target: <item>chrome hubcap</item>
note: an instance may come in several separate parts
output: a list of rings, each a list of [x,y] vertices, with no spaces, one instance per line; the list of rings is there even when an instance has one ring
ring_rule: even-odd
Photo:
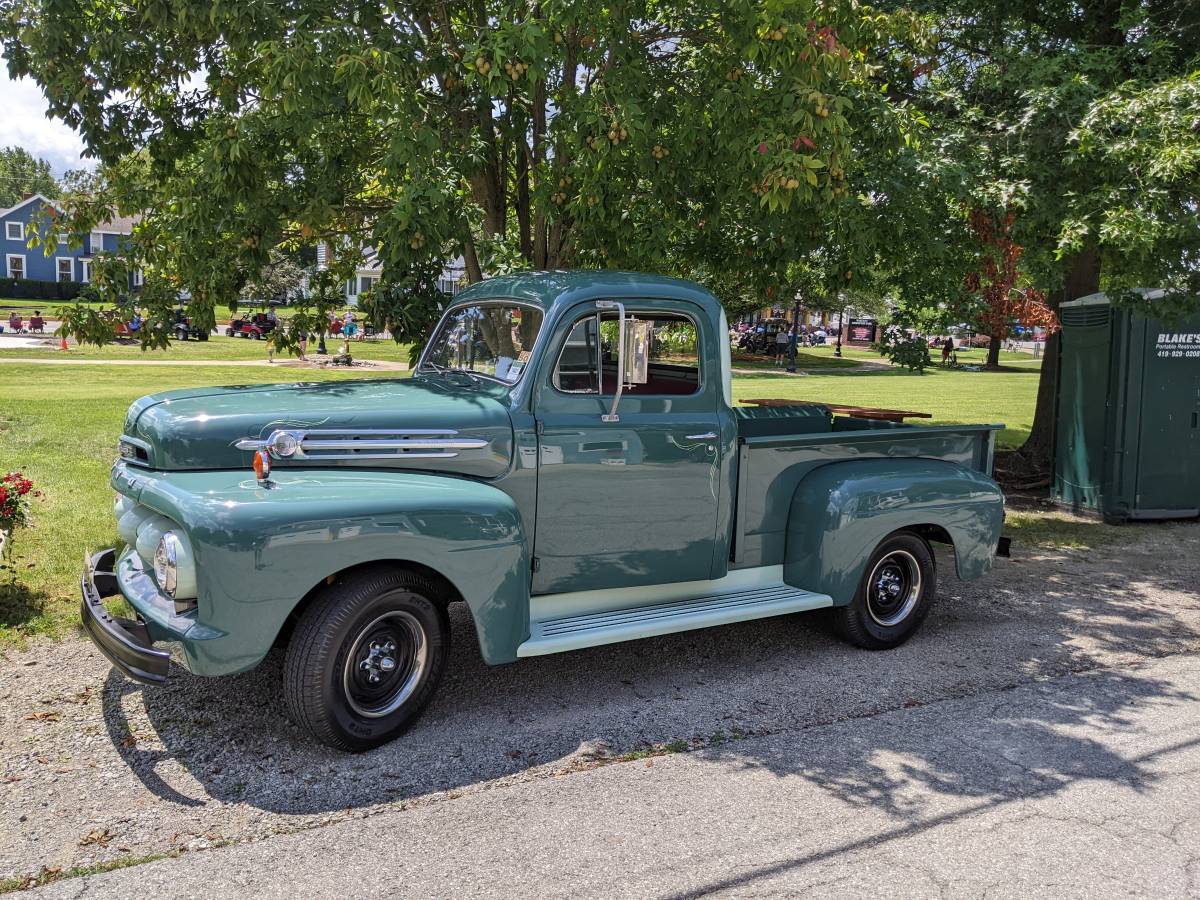
[[[359,668],[366,672],[369,683],[376,683],[380,682],[384,674],[394,671],[396,667],[396,661],[394,657],[396,646],[394,641],[388,640],[384,645],[377,642],[371,643],[367,657],[359,661]]]
[[[346,657],[343,675],[343,686],[347,702],[354,712],[366,718],[383,717],[395,711],[413,694],[426,670],[429,660],[427,641],[422,624],[408,612],[398,610],[383,614],[367,624],[354,640]]]
[[[867,581],[867,610],[872,619],[881,626],[890,627],[900,623],[910,614],[920,600],[922,587],[922,579],[920,567],[914,556],[906,551],[898,550],[885,556],[877,562]]]

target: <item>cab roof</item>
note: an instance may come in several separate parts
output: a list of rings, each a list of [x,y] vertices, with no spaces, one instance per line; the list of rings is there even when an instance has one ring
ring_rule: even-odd
[[[567,271],[534,271],[497,277],[478,282],[453,298],[455,304],[464,300],[511,299],[537,304],[547,310],[590,299],[680,299],[695,302],[715,317],[720,311],[720,304],[712,294],[700,285],[687,280],[645,273],[601,270],[571,270]]]

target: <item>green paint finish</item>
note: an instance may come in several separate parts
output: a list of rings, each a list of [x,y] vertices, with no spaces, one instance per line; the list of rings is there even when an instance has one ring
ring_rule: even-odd
[[[165,470],[249,467],[253,452],[234,447],[239,438],[262,438],[275,429],[440,429],[457,431],[457,436],[479,438],[489,442],[485,448],[461,451],[453,460],[321,461],[280,460],[276,467],[334,466],[423,468],[487,478],[499,476],[510,468],[512,431],[507,406],[507,393],[501,385],[480,379],[452,385],[443,379],[414,378],[205,388],[164,392],[137,400],[126,423],[126,433],[140,439],[151,449],[150,466]]]
[[[970,472],[990,473],[994,433],[1003,426],[952,426],[845,429],[839,425],[846,419],[834,419],[827,433],[796,434],[787,432],[777,437],[762,435],[743,439],[739,452],[737,531],[734,537],[734,564],[740,566],[774,565],[784,561],[785,540],[791,524],[793,495],[798,485],[812,472],[848,459],[933,459],[955,463],[968,478]],[[801,419],[811,428],[820,419]],[[767,420],[780,421],[789,429],[796,420]]]
[[[1161,322],[1112,305],[1103,293],[1062,304],[1062,339],[1053,496],[1066,505],[1100,511],[1110,521],[1200,516],[1200,469],[1194,463],[1200,456],[1200,317],[1193,316],[1176,323]],[[1155,300],[1154,292],[1145,291],[1146,300]]]
[[[176,643],[192,671],[213,675],[241,671],[259,662],[303,599],[330,577],[361,564],[418,564],[444,576],[471,608],[485,661],[510,662],[531,639],[531,608],[567,607],[584,593],[614,602],[628,593],[630,605],[706,601],[674,621],[682,628],[847,600],[875,543],[892,530],[922,524],[943,527],[955,542],[960,575],[974,577],[986,572],[999,530],[1001,498],[989,477],[995,426],[916,428],[832,417],[823,406],[778,412],[730,408],[724,313],[710,293],[689,282],[625,272],[553,273],[514,275],[472,285],[450,307],[497,298],[536,305],[546,313],[524,375],[516,385],[453,373],[420,372],[408,379],[182,390],[144,397],[129,408],[124,434],[147,453],[144,465],[121,463],[113,469],[113,488],[177,523],[190,539],[197,565],[197,608],[178,615],[136,553],[121,555],[119,585],[157,640]],[[611,398],[565,393],[553,386],[551,373],[572,326],[600,300],[621,300],[631,313],[684,313],[697,324],[700,385],[691,395],[622,397],[618,422],[602,422]],[[327,460],[291,458],[276,460],[268,487],[257,483],[250,470],[251,452],[234,444],[263,438],[276,428],[450,432],[475,444],[447,455]],[[776,596],[739,595],[735,589],[758,571],[777,571]],[[627,633],[659,633],[654,611],[639,610],[646,621]]]
[[[964,579],[977,578],[989,572],[1003,523],[1003,495],[993,480],[985,475],[955,463],[923,458],[889,459],[880,458],[833,463],[814,470],[799,482],[792,497],[788,518],[784,582],[832,596],[835,605],[847,605],[854,597],[870,555],[885,537],[898,530],[935,526],[946,530],[954,546],[957,574]]]
[[[260,486],[249,471],[145,473],[121,464],[113,472],[114,488],[181,525],[190,537],[196,556],[199,596],[194,622],[224,634],[222,638],[200,641],[155,614],[145,590],[127,597],[154,626],[159,639],[181,641],[194,672],[218,675],[250,668],[263,657],[294,607],[327,577],[361,564],[377,562],[410,562],[430,566],[450,581],[471,608],[485,659],[492,663],[511,661],[528,632],[528,551],[520,515],[511,497],[489,484],[457,478],[413,473],[345,470],[294,472],[273,475],[270,489]]]
[[[600,419],[610,409],[611,397],[560,392],[551,384],[551,373],[571,329],[580,319],[597,314],[595,302],[576,303],[560,319],[552,340],[546,345],[535,400],[536,417],[541,429],[538,485],[535,593],[554,593],[719,578],[723,571],[714,571],[714,556],[723,499],[728,503],[723,477],[732,433],[723,400],[712,301],[626,298],[626,313],[635,316],[643,312],[674,312],[691,317],[699,327],[700,387],[695,394],[680,396],[622,396],[616,423]]]

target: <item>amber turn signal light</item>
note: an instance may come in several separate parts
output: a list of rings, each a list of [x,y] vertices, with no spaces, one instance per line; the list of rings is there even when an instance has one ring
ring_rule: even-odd
[[[269,457],[266,450],[260,449],[254,454],[253,461],[253,467],[256,477],[259,482],[265,482],[269,479],[270,471],[270,464]]]

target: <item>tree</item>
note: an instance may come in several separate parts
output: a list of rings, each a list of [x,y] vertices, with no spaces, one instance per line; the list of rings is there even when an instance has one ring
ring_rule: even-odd
[[[1014,325],[1043,326],[1054,332],[1058,325],[1054,312],[1046,305],[1043,293],[1032,286],[1025,289],[1017,287],[1019,277],[1018,266],[1024,249],[1014,241],[1011,234],[1016,215],[1014,210],[1007,210],[999,221],[978,208],[970,213],[970,225],[981,247],[979,270],[968,273],[966,281],[967,290],[982,301],[975,319],[990,340],[986,368],[998,369],[1000,348]]]
[[[350,10],[310,0],[289,4],[196,4],[183,0],[140,5],[136,16],[115,0],[93,3],[10,0],[0,33],[12,75],[31,75],[45,90],[52,113],[76,127],[105,168],[106,206],[146,213],[132,243],[148,279],[177,277],[192,292],[194,312],[231,300],[280,242],[326,240],[349,257],[367,243],[377,248],[387,278],[402,283],[462,253],[470,280],[517,267],[608,266],[683,271],[702,266],[759,287],[778,281],[790,258],[819,240],[826,209],[846,199],[853,124],[872,109],[853,102],[869,91],[871,48],[902,22],[847,1],[783,0],[696,4],[686,0],[537,3],[515,0],[355,4]],[[74,224],[83,226],[98,205],[83,204]],[[377,300],[404,303],[405,294],[382,290]]]
[[[49,198],[56,198],[59,194],[59,185],[51,171],[50,164],[44,159],[36,158],[23,148],[15,146],[0,148],[0,208],[7,208],[20,201],[23,196],[33,193],[39,193]]]
[[[277,248],[269,251],[267,264],[251,275],[242,287],[240,294],[240,301],[263,301],[278,300],[282,301],[298,297],[304,288],[306,280],[305,271],[292,257]]]
[[[921,183],[932,205],[946,207],[948,228],[958,249],[970,237],[969,212],[978,209],[996,221],[1016,210],[1010,239],[1023,249],[1021,279],[1044,292],[1050,311],[1063,302],[1112,286],[1123,303],[1142,303],[1140,296],[1121,290],[1135,284],[1168,288],[1174,299],[1146,310],[1160,316],[1197,306],[1197,161],[1200,157],[1200,131],[1196,127],[1196,73],[1200,6],[1161,0],[1126,5],[1105,0],[1035,0],[1025,3],[963,1],[929,5],[928,19],[935,43],[896,51],[909,59],[910,78],[892,80],[891,89],[923,110],[934,138],[926,148],[934,175]],[[1032,466],[1047,468],[1052,447],[1058,337],[1051,335],[1042,369],[1034,427],[1022,453]],[[961,249],[950,254],[961,262]]]

